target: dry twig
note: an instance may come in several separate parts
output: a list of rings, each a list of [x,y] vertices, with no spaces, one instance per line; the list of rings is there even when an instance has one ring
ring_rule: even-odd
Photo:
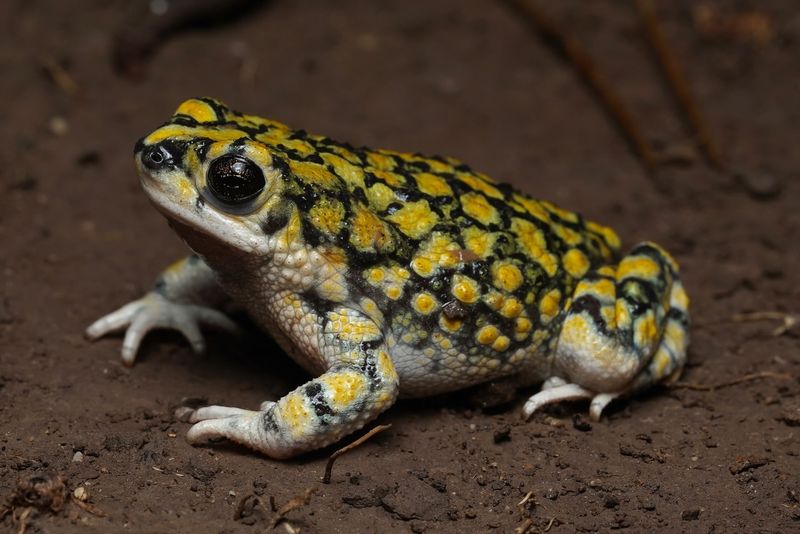
[[[786,380],[791,379],[791,375],[784,373],[779,373],[768,371],[748,374],[735,379],[717,384],[710,385],[685,382],[677,382],[666,385],[671,389],[687,389],[695,391],[712,391],[760,379],[766,379],[768,378]]]
[[[29,506],[21,513],[18,519],[20,525],[18,529],[17,534],[25,534],[27,527],[27,520],[33,510],[33,506]]]
[[[677,59],[669,45],[658,21],[654,4],[651,0],[634,0],[641,17],[646,36],[652,48],[669,84],[697,138],[699,144],[703,150],[709,162],[716,168],[722,170],[724,166],[720,152],[712,137],[710,130],[692,95],[688,82],[681,69]]]
[[[574,38],[563,32],[551,18],[542,11],[530,0],[505,0],[524,17],[525,21],[544,37],[557,51],[565,56],[600,100],[623,133],[647,169],[652,172],[657,163],[652,147],[641,131],[638,125],[618,94],[613,89],[607,78],[602,73],[586,51]]]
[[[74,96],[78,91],[78,85],[74,78],[70,75],[68,71],[51,56],[40,56],[39,63],[53,83],[62,91],[69,96]]]
[[[782,335],[798,324],[798,317],[794,315],[786,313],[774,311],[762,311],[758,312],[735,314],[731,318],[732,322],[743,322],[767,320],[780,320],[784,323],[772,331],[771,335],[777,337]]]
[[[94,506],[86,502],[81,501],[72,494],[71,500],[74,504],[83,510],[97,517],[106,517],[106,514]]]
[[[335,461],[338,457],[361,445],[375,435],[391,427],[391,423],[386,425],[378,425],[361,437],[344,447],[336,451],[329,457],[322,480],[323,483],[328,484],[330,483],[332,468]]]
[[[532,532],[533,522],[532,518],[526,518],[520,525],[515,528],[514,534],[527,534]]]
[[[297,495],[290,500],[276,512],[270,524],[269,529],[273,528],[284,519],[284,516],[290,512],[296,509],[309,504],[312,495],[316,492],[318,488],[312,487]]]

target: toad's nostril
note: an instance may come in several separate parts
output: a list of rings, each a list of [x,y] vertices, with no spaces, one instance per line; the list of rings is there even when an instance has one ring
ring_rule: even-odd
[[[158,145],[154,145],[144,149],[142,156],[142,162],[144,166],[152,170],[157,170],[172,163],[173,155],[165,147]]]

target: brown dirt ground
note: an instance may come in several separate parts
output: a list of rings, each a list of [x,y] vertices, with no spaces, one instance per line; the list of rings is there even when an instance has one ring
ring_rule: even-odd
[[[177,34],[159,49],[139,82],[114,74],[109,62],[112,37],[122,25],[135,33],[140,24],[123,0],[74,2],[10,0],[1,4],[0,175],[0,498],[11,494],[20,478],[46,472],[63,475],[69,491],[83,485],[101,518],[69,502],[61,513],[35,512],[27,518],[28,532],[258,532],[270,526],[269,500],[280,506],[310,487],[318,488],[309,503],[287,514],[291,526],[304,532],[467,531],[586,531],[786,532],[800,527],[800,342],[797,331],[771,336],[779,321],[732,322],[731,314],[762,311],[800,312],[800,195],[797,126],[800,122],[800,13],[794,0],[705,3],[728,14],[755,6],[772,22],[773,38],[758,46],[734,36],[703,36],[692,21],[692,1],[662,3],[662,21],[733,171],[715,173],[700,158],[640,34],[636,17],[629,3],[566,1],[543,5],[590,50],[659,148],[683,161],[663,168],[656,188],[602,109],[573,71],[500,2],[444,0],[434,2],[277,0],[231,24]],[[177,421],[172,410],[185,397],[238,406],[254,406],[304,381],[303,373],[254,331],[242,344],[216,337],[208,354],[198,357],[175,335],[152,336],[133,370],[119,365],[119,338],[87,343],[81,333],[92,320],[145,291],[160,268],[185,251],[140,191],[129,158],[134,140],[167,118],[179,101],[193,95],[215,95],[239,109],[361,144],[454,155],[499,178],[615,227],[628,244],[651,238],[674,252],[682,266],[695,321],[685,381],[712,385],[764,370],[789,376],[755,380],[712,391],[664,388],[613,407],[603,421],[581,431],[571,418],[586,411],[585,403],[558,407],[522,423],[518,414],[524,395],[510,406],[484,414],[461,395],[399,404],[378,420],[393,427],[337,461],[330,485],[319,484],[329,450],[288,462],[271,461],[234,446],[192,448],[182,438],[189,425]],[[71,97],[44,73],[47,58],[62,65],[78,86]],[[264,503],[235,520],[237,505],[253,494]],[[7,514],[1,527],[14,532],[20,524]]]

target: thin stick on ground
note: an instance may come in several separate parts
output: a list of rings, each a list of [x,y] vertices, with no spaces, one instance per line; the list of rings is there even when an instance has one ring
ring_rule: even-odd
[[[648,171],[653,171],[657,163],[652,147],[640,130],[638,125],[618,94],[613,89],[607,78],[602,73],[586,51],[575,39],[563,32],[551,18],[542,11],[530,0],[503,0],[520,13],[528,24],[536,31],[542,35],[546,41],[567,59],[578,72],[590,88],[594,92],[623,133],[634,150]]]
[[[774,379],[787,380],[792,378],[789,374],[767,371],[748,374],[735,379],[717,384],[710,385],[687,382],[677,382],[667,385],[671,389],[687,389],[695,391],[707,391],[709,392],[760,379]]]
[[[647,39],[651,46],[671,89],[696,136],[699,144],[710,164],[716,168],[722,170],[724,166],[720,152],[713,138],[705,120],[691,92],[688,82],[681,69],[678,60],[669,45],[658,21],[654,4],[651,0],[634,0],[643,23]]]
[[[734,322],[743,322],[769,320],[780,320],[784,323],[772,331],[772,335],[777,337],[782,335],[798,324],[798,317],[794,315],[782,312],[772,311],[760,311],[758,312],[735,314],[730,318]]]
[[[78,499],[73,495],[70,500],[77,506],[83,510],[89,513],[98,517],[106,517],[106,514],[94,506],[88,503],[82,501]]]
[[[18,529],[17,534],[25,534],[27,527],[27,520],[33,511],[33,507],[28,507],[20,514],[19,519],[20,524]]]
[[[282,519],[283,521],[285,515],[294,510],[300,507],[308,505],[313,494],[317,491],[317,487],[312,487],[297,495],[291,499],[276,512],[270,524],[270,529],[274,528]]]
[[[336,451],[329,457],[322,480],[323,484],[329,484],[330,482],[333,464],[338,457],[346,453],[359,446],[377,434],[390,428],[391,424],[385,425],[378,425],[364,435],[348,445]]]

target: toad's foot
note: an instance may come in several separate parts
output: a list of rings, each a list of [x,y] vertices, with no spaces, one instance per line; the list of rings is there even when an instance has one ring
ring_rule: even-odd
[[[233,334],[239,334],[239,327],[223,313],[215,309],[196,305],[175,303],[155,292],[151,292],[146,295],[95,321],[86,331],[87,338],[94,340],[113,332],[126,330],[122,348],[122,359],[124,364],[130,366],[134,363],[138,350],[145,335],[152,330],[157,329],[177,330],[186,338],[195,352],[202,353],[205,349],[205,341],[200,327],[203,326]]]
[[[523,407],[523,415],[525,419],[529,418],[537,411],[545,405],[569,401],[587,399],[591,399],[590,410],[590,416],[592,420],[597,421],[599,420],[605,407],[613,400],[618,397],[621,393],[596,393],[576,384],[563,384],[548,388],[543,387],[541,391],[528,399]]]

